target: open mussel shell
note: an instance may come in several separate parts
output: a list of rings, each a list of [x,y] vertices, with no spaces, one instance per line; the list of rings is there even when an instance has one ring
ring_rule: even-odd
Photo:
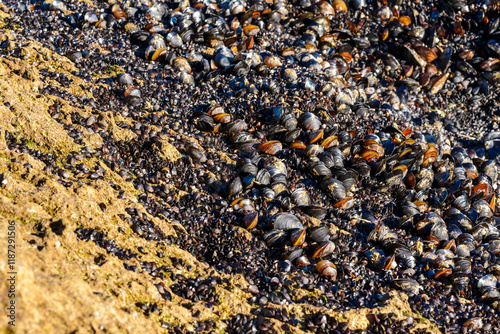
[[[306,229],[302,228],[303,229],[295,229],[291,230],[290,237],[290,241],[291,239],[292,246],[300,246],[305,243],[306,237]]]
[[[205,132],[212,132],[214,129],[214,122],[213,118],[209,115],[205,113],[201,113],[195,117],[194,122],[195,125],[198,130]]]
[[[327,256],[333,253],[335,249],[335,244],[331,241],[329,239],[318,244],[314,249],[312,254],[312,258],[319,258]]]

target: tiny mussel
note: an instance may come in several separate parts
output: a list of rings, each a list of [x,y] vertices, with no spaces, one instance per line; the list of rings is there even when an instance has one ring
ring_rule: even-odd
[[[321,260],[316,264],[316,268],[318,272],[322,275],[330,278],[334,280],[338,279],[337,278],[337,268],[334,264],[327,260]]]

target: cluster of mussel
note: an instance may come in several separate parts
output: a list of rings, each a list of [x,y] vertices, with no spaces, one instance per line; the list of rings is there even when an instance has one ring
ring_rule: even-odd
[[[351,208],[356,200],[356,186],[361,185],[375,194],[393,196],[396,200],[389,215],[379,218],[365,209],[360,221],[370,223],[373,229],[367,238],[369,248],[363,253],[368,265],[374,271],[388,270],[400,267],[409,275],[419,266],[427,272],[429,277],[453,283],[458,289],[465,289],[470,282],[472,271],[471,259],[476,256],[486,262],[485,267],[489,275],[499,275],[500,234],[498,230],[500,219],[494,215],[500,209],[497,201],[499,165],[498,161],[500,132],[492,132],[479,141],[470,144],[468,149],[456,146],[446,137],[389,126],[376,133],[369,133],[355,141],[351,133],[338,131],[334,125],[323,123],[315,113],[305,112],[296,115],[284,112],[281,106],[262,110],[263,128],[251,133],[245,131],[248,126],[240,119],[219,126],[222,132],[228,134],[243,157],[237,163],[237,175],[228,185],[228,193],[243,214],[242,223],[249,230],[257,226],[259,218],[250,200],[241,198],[252,191],[261,193],[267,201],[277,198],[284,199],[281,208],[289,209],[293,204],[304,213],[320,220],[326,216],[327,209],[313,204],[305,188],[298,187],[292,191],[287,179],[287,166],[285,160],[278,159],[284,150],[292,151],[303,159],[312,178],[317,179],[319,185],[332,201],[332,208],[343,210]],[[291,213],[281,212],[274,215],[266,225],[273,228],[262,237],[269,246],[282,249],[282,258],[301,266],[310,264],[307,255],[313,259],[326,257],[336,249],[325,226],[304,228],[303,223]],[[412,279],[401,279],[394,284],[408,291],[418,291],[419,285]],[[334,265],[329,262],[318,262],[318,272],[333,276]],[[478,288],[483,299],[490,302],[495,300],[496,289]],[[199,113],[195,118],[195,125],[210,115]],[[400,230],[407,230],[403,234],[415,236],[402,238]],[[198,127],[207,131],[214,128]]]
[[[324,226],[317,226],[305,228],[299,218],[292,214],[284,212],[285,213],[278,213],[271,218],[273,229],[263,235],[263,239],[269,247],[281,249],[283,260],[287,261],[286,267],[293,262],[297,265],[303,267],[311,265],[310,259],[319,260],[316,264],[316,269],[321,274],[336,279],[337,275],[337,269],[335,265],[328,260],[321,260],[334,252],[335,248],[334,242],[330,240],[331,235],[329,229]],[[243,221],[247,226],[248,217],[257,219],[255,212],[243,217]]]
[[[469,8],[463,2],[445,1],[429,13],[402,6],[381,5],[358,0],[348,3],[342,0],[313,2],[300,0],[295,4],[304,9],[301,15],[291,11],[292,3],[280,1],[270,4],[262,1],[194,2],[165,3],[139,0],[121,4],[112,4],[106,11],[69,14],[65,19],[72,26],[81,28],[88,26],[104,29],[125,28],[132,43],[140,46],[145,58],[152,61],[161,61],[171,66],[183,83],[194,85],[199,79],[213,79],[221,74],[231,74],[241,78],[252,72],[259,74],[278,73],[275,68],[280,68],[282,77],[294,82],[300,81],[305,90],[318,90],[341,106],[352,105],[360,98],[366,101],[379,100],[386,103],[387,110],[399,109],[400,93],[396,99],[396,88],[388,84],[382,93],[377,85],[381,75],[398,86],[417,91],[422,87],[429,89],[432,94],[439,92],[445,85],[450,77],[470,94],[475,95],[481,92],[487,97],[492,83],[500,82],[500,45],[498,41],[500,18],[494,13],[495,5],[488,1],[483,6],[474,5]],[[290,33],[290,41],[273,44],[269,32]],[[61,10],[65,8],[62,0],[44,2],[42,8],[49,10]],[[309,74],[317,71],[324,74],[327,80],[319,87]],[[469,33],[477,31],[484,34],[484,39],[474,44],[469,42]],[[456,50],[446,38],[464,43]],[[361,16],[372,15],[372,21],[369,25]],[[239,94],[251,88],[243,86]],[[207,46],[214,52],[206,52]],[[298,64],[302,73],[297,73]],[[361,85],[364,89],[355,88]]]
[[[398,199],[393,209],[394,216],[381,220],[368,213],[362,218],[376,226],[366,239],[374,246],[364,253],[372,270],[383,270],[392,269],[398,266],[405,268],[405,273],[411,273],[416,266],[421,266],[427,273],[429,277],[451,283],[459,290],[465,290],[470,283],[474,267],[481,265],[488,275],[478,281],[482,282],[492,275],[500,275],[500,218],[494,215],[500,210],[497,201],[499,166],[496,160],[498,156],[498,143],[494,146],[490,140],[496,141],[500,133],[493,132],[484,138],[482,144],[468,150],[461,147],[452,148],[444,143],[439,143],[436,148],[432,142],[427,143],[415,133],[396,148],[397,153],[379,161],[374,166],[376,171],[381,164],[387,164],[392,158],[396,161],[389,170],[393,171],[397,168],[403,172],[398,179],[400,186],[395,194]],[[483,300],[497,304],[500,301],[497,288],[478,283],[478,292]],[[408,291],[418,291],[419,285],[413,280],[404,279],[396,281],[396,286]],[[401,239],[399,230],[405,230],[417,238]],[[400,146],[405,148],[397,151]]]
[[[232,121],[230,116],[220,105],[211,105],[204,111],[195,112],[194,125],[202,131],[219,132],[229,135],[242,155],[236,165],[238,174],[231,180],[226,191],[232,200],[232,206],[237,208],[242,217],[242,224],[249,230],[254,229],[259,223],[259,215],[252,202],[246,194],[252,193],[261,195],[264,200],[270,203],[276,200],[277,204],[271,205],[268,211],[277,213],[269,219],[264,219],[263,230],[270,229],[263,235],[263,239],[269,247],[279,250],[282,258],[289,266],[292,262],[299,266],[307,266],[311,264],[310,259],[317,261],[330,255],[335,249],[329,228],[323,225],[306,227],[299,217],[289,212],[278,212],[281,209],[295,209],[307,216],[320,220],[324,219],[328,209],[313,203],[305,187],[291,185],[288,179],[289,174],[286,161],[275,157],[282,152],[283,145],[278,139],[266,140],[264,132],[247,132],[247,123],[240,119]],[[275,128],[276,132],[266,130],[266,134],[283,140],[292,148],[299,143],[298,139],[311,130],[318,132],[321,122],[312,112],[298,118],[292,113],[285,112],[282,106],[263,110],[261,117],[264,123]],[[336,266],[326,259],[316,263],[319,272],[326,276],[337,277]],[[315,147],[304,147],[305,154],[312,158],[316,156]],[[323,141],[325,145],[335,139],[321,140],[322,134],[317,133],[314,142]],[[345,182],[356,183],[345,178]]]
[[[459,20],[450,24],[453,28],[438,25],[425,29],[436,17],[428,17],[424,12],[418,13],[409,9],[382,6],[375,8],[373,15],[379,24],[372,30],[355,15],[346,20],[343,28],[335,29],[332,21],[337,13],[349,13],[347,4],[341,0],[332,2],[322,1],[317,3],[301,2],[301,6],[310,10],[295,18],[289,17],[288,2],[279,1],[272,5],[262,2],[247,3],[237,0],[220,4],[220,11],[215,3],[201,2],[191,4],[182,1],[174,11],[170,4],[139,1],[123,6],[114,4],[105,12],[98,15],[92,12],[68,15],[67,21],[74,26],[90,25],[99,28],[111,28],[123,25],[129,34],[132,43],[141,46],[145,58],[152,61],[161,61],[171,66],[182,82],[193,85],[197,79],[213,79],[221,73],[245,77],[251,70],[258,74],[267,74],[276,67],[282,68],[281,76],[295,82],[299,79],[306,90],[318,90],[317,84],[310,78],[301,78],[294,69],[295,65],[301,65],[303,70],[323,72],[328,81],[318,89],[326,96],[335,96],[336,103],[351,105],[361,96],[366,100],[372,95],[378,99],[387,100],[391,106],[397,109],[400,104],[392,100],[396,90],[387,87],[387,96],[381,96],[376,84],[378,75],[385,74],[387,79],[410,89],[427,88],[434,94],[443,88],[452,70],[454,83],[463,83],[465,76],[478,83],[476,88],[488,91],[488,82],[498,82],[499,56],[499,44],[495,40],[498,34],[499,17],[489,20],[482,9],[463,22]],[[488,39],[476,49],[466,46],[458,51],[439,42],[445,36],[450,35],[466,39],[468,29],[480,29],[480,25],[487,25]],[[279,44],[273,52],[254,51],[254,43],[265,46],[270,43],[265,38],[265,32],[275,30],[279,32],[290,29],[299,33],[290,45]],[[368,3],[354,0],[353,7],[359,9],[366,7]],[[364,61],[368,65],[363,68],[356,67],[354,61]],[[367,90],[357,90],[352,83],[364,85]],[[371,57],[381,51],[385,54],[376,60]],[[208,46],[214,50],[209,53],[198,46]],[[451,67],[453,58],[459,59],[455,66]],[[476,78],[477,72],[483,72],[483,77]],[[468,87],[473,93],[476,87]]]
[[[373,25],[365,24],[358,14],[350,16],[347,4],[343,0],[313,2],[302,0],[297,4],[311,11],[291,19],[288,4],[281,0],[271,4],[236,0],[220,4],[207,2],[168,4],[137,1],[128,6],[113,5],[104,13],[70,14],[66,19],[69,24],[80,27],[93,26],[100,29],[122,27],[128,32],[131,42],[140,46],[146,60],[165,62],[172,67],[184,83],[192,84],[201,78],[209,80],[222,73],[237,76],[230,85],[239,90],[247,86],[245,76],[252,71],[259,74],[278,73],[275,68],[282,67],[281,76],[292,82],[302,80],[304,90],[317,91],[333,101],[335,112],[354,111],[358,117],[365,117],[378,108],[391,117],[396,110],[407,109],[411,91],[416,93],[419,87],[429,87],[431,95],[440,92],[449,78],[465,87],[464,76],[479,84],[469,92],[476,94],[482,83],[499,82],[499,16],[491,12],[491,2],[486,3],[486,11],[480,6],[472,5],[468,12],[463,9],[466,3],[445,1],[441,5],[446,9],[419,13],[411,8],[380,6],[373,11]],[[467,150],[443,136],[390,126],[363,135],[339,130],[337,125],[320,112],[286,112],[281,105],[262,111],[263,127],[256,128],[242,119],[235,119],[220,106],[213,106],[194,115],[194,124],[200,131],[225,133],[243,157],[238,163],[238,174],[228,186],[228,194],[241,209],[244,225],[251,230],[260,220],[245,194],[256,190],[269,200],[288,197],[305,214],[322,219],[328,210],[312,203],[305,188],[299,187],[290,192],[286,162],[277,158],[289,150],[305,161],[306,170],[330,198],[334,209],[349,210],[356,202],[356,189],[360,184],[369,192],[395,198],[394,216],[375,218],[368,214],[361,220],[372,222],[374,229],[367,239],[374,246],[363,253],[372,270],[386,270],[401,266],[410,270],[423,265],[431,277],[450,281],[461,287],[467,285],[472,274],[471,258],[478,257],[493,264],[487,266],[488,275],[498,276],[498,205],[497,201],[500,146],[500,133],[492,132],[476,143],[467,143]],[[299,265],[309,263],[309,258],[325,258],[335,250],[326,227],[307,228],[291,213],[277,213],[266,225],[273,228],[263,236],[269,246],[282,249],[283,258]],[[292,46],[278,43],[279,53],[253,51],[267,45],[266,34],[270,30],[294,32]],[[125,88],[125,100],[133,106],[141,104],[141,94],[127,73],[117,79]],[[484,300],[492,301],[499,288],[493,279],[479,279],[478,290]],[[295,64],[309,71],[321,71],[327,80],[318,88],[314,80],[297,75]],[[348,18],[341,29],[334,29],[331,18],[344,11]],[[201,161],[205,159],[199,147],[187,146],[187,153]],[[483,39],[474,44],[467,40],[469,32],[483,30]],[[63,1],[44,2],[43,9],[64,10]],[[333,265],[319,261],[318,272],[332,273]],[[357,10],[376,5],[357,0],[350,3]],[[465,45],[456,50],[445,43],[463,41]],[[402,238],[398,230],[404,230],[418,238]],[[214,49],[212,54],[204,53],[200,45]],[[400,286],[407,286],[413,281],[400,281]],[[383,76],[387,87],[378,87]],[[458,10],[464,10],[463,16],[455,17]]]

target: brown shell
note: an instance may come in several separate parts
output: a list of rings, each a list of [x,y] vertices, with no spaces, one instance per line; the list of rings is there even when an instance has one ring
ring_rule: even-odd
[[[254,37],[252,37],[254,36],[250,37],[246,40],[245,45],[247,50],[253,49],[254,45]]]
[[[344,209],[346,210],[351,208],[353,207],[355,202],[354,201],[353,197],[349,197],[342,200],[341,200],[333,205],[335,208]]]
[[[272,140],[274,141],[270,141],[260,144],[258,148],[260,152],[271,155],[275,155],[281,152],[282,150],[282,143],[276,140]]]
[[[420,86],[424,87],[427,86],[430,82],[431,76],[427,74],[422,74],[419,78],[419,82]]]
[[[444,269],[437,271],[434,277],[436,279],[442,279],[447,277],[452,274],[452,269],[450,268],[446,268],[448,269]]]
[[[389,36],[389,29],[386,28],[382,33],[382,39],[383,41],[387,40],[387,39]]]
[[[270,68],[281,66],[282,64],[279,58],[274,56],[271,56],[264,59],[264,63]]]
[[[395,254],[393,254],[393,255],[386,258],[384,264],[383,269],[385,270],[389,270],[393,268],[396,264],[395,259]]]
[[[434,147],[430,147],[429,150],[428,148],[424,154],[423,162],[422,166],[426,166],[426,165],[434,163],[437,159],[438,154],[438,150]]]
[[[416,201],[412,204],[415,204],[419,209],[421,213],[423,213],[427,212],[429,207],[427,203],[423,201]]]
[[[213,117],[216,115],[220,114],[225,113],[224,108],[218,105],[217,105],[210,107],[207,112],[207,113]]]
[[[152,54],[150,60],[155,61],[161,56],[165,53],[166,53],[166,48],[161,48],[157,50]]]
[[[311,264],[308,258],[304,255],[301,256],[295,260],[296,265],[302,267],[306,267],[310,265]]]
[[[456,244],[455,239],[450,239],[452,240],[445,241],[442,248],[448,250],[450,250],[454,252],[456,248]]]
[[[491,58],[487,60],[480,64],[479,68],[483,71],[492,71],[496,70],[500,68],[500,61],[499,59]]]
[[[473,59],[473,58],[475,54],[475,50],[471,50],[473,49],[469,50],[465,50],[461,52],[458,54],[458,58],[459,58],[466,61]]]
[[[337,13],[338,13],[347,11],[347,7],[346,3],[342,0],[334,0],[332,4],[336,14]]]
[[[411,18],[408,16],[400,16],[398,20],[401,24],[405,26],[409,26],[411,23]]]
[[[379,158],[379,154],[374,150],[366,150],[362,152],[362,158],[366,160],[368,162],[373,162],[378,160]]]
[[[289,47],[289,48],[284,49],[281,54],[284,57],[289,56],[293,56],[295,53],[295,51],[293,47]]]
[[[341,55],[339,56],[342,56],[348,64],[349,63],[351,62],[353,58],[351,54],[347,52],[343,52],[339,54]]]
[[[316,265],[316,268],[319,273],[324,276],[333,278],[335,280],[337,277],[337,269],[335,265],[329,261],[327,260],[321,260],[323,261],[319,261]]]
[[[415,47],[415,51],[427,62],[431,62],[437,59],[437,56],[435,52],[431,49],[423,45],[421,45]]]
[[[260,29],[258,26],[254,25],[248,25],[243,28],[243,32],[245,35],[250,37],[253,36],[257,35],[260,31]]]
[[[114,10],[113,15],[116,20],[119,20],[121,18],[126,18],[127,16],[125,12],[123,10],[119,9],[115,11]]]
[[[294,149],[304,150],[307,146],[301,141],[297,140],[291,143],[291,148]]]
[[[237,17],[234,17],[230,24],[230,28],[231,30],[235,30],[239,28],[240,27],[240,23]]]
[[[216,122],[224,124],[231,122],[231,115],[227,113],[222,113],[218,114],[213,117]]]
[[[460,21],[457,20],[454,24],[453,27],[453,32],[458,35],[462,37],[464,36],[464,30],[462,26]]]
[[[434,78],[431,83],[431,93],[433,94],[437,94],[442,88],[446,82],[449,75],[448,73],[444,73],[439,76]]]
[[[416,179],[413,173],[408,173],[405,178],[405,182],[404,180],[406,186],[413,189],[416,185]]]
[[[338,137],[334,135],[332,136],[328,136],[330,137],[325,138],[321,144],[322,147],[326,149],[333,147],[338,145]]]
[[[331,5],[326,1],[320,1],[317,6],[319,6],[318,7],[320,14],[325,16],[334,15],[335,13],[334,7]]]
[[[372,139],[366,139],[368,140],[364,140],[363,143],[364,148],[368,150],[372,150],[376,151],[379,157],[383,157],[385,155],[385,151],[382,145],[376,141]]]
[[[436,66],[432,64],[427,64],[425,70],[424,69],[424,74],[426,74],[430,76],[433,76],[437,74],[438,72],[438,70]]]
[[[173,66],[176,70],[180,72],[191,73],[192,71],[191,67],[189,63],[186,58],[182,57],[176,57],[173,61]]]
[[[402,75],[403,77],[408,78],[413,74],[414,67],[411,65],[404,65],[402,69]]]

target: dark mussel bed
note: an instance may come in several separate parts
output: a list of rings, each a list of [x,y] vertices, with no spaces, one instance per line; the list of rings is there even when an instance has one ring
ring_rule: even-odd
[[[258,309],[253,316],[233,313],[226,321],[228,332],[256,333],[270,331],[272,318],[307,331],[345,333],[348,325],[320,312],[301,319],[271,306],[298,303],[339,310],[381,307],[391,289],[407,293],[412,309],[436,324],[443,333],[499,333],[500,273],[500,2],[491,0],[470,1],[450,0],[435,1],[303,0],[160,1],[156,0],[94,1],[94,7],[83,1],[5,1],[10,15],[4,28],[15,29],[18,40],[35,40],[73,62],[79,70],[72,74],[96,85],[93,98],[79,97],[46,84],[40,91],[92,109],[93,117],[71,116],[72,127],[54,105],[49,113],[62,124],[77,144],[82,144],[82,130],[101,135],[104,144],[96,151],[86,147],[63,158],[64,166],[55,167],[56,157],[31,150],[27,152],[49,165],[48,171],[67,179],[67,169],[93,179],[103,177],[103,169],[90,170],[78,162],[82,156],[98,158],[135,187],[140,194],[137,199],[149,214],[182,224],[186,232],[171,238],[134,208],[127,211],[131,230],[146,240],[177,245],[222,274],[241,274],[250,284],[253,297],[248,301]],[[173,286],[156,285],[164,299],[172,298],[170,292],[193,301],[203,301],[209,309],[218,301],[215,292],[216,279],[190,279],[172,273]],[[138,256],[130,250],[118,247],[103,232],[76,229],[77,238],[93,242],[121,259]],[[366,331],[376,333],[406,333],[415,326],[413,317],[401,321],[390,315],[380,315]],[[129,142],[113,137],[100,111],[129,120],[115,124],[138,135]],[[165,137],[183,155],[178,161],[165,159],[157,153]],[[154,262],[142,262],[141,268],[128,268],[162,278],[168,268],[157,267]],[[8,148],[20,150],[25,144],[6,132]],[[69,87],[67,78],[46,70],[39,73]],[[292,288],[315,292],[295,300],[290,297]],[[212,331],[213,322],[197,322],[197,331]],[[1,54],[22,57],[18,50],[2,46]],[[157,305],[136,305],[146,313],[158,311]],[[179,198],[170,186],[187,193]],[[252,237],[245,237],[240,229],[249,230]]]

